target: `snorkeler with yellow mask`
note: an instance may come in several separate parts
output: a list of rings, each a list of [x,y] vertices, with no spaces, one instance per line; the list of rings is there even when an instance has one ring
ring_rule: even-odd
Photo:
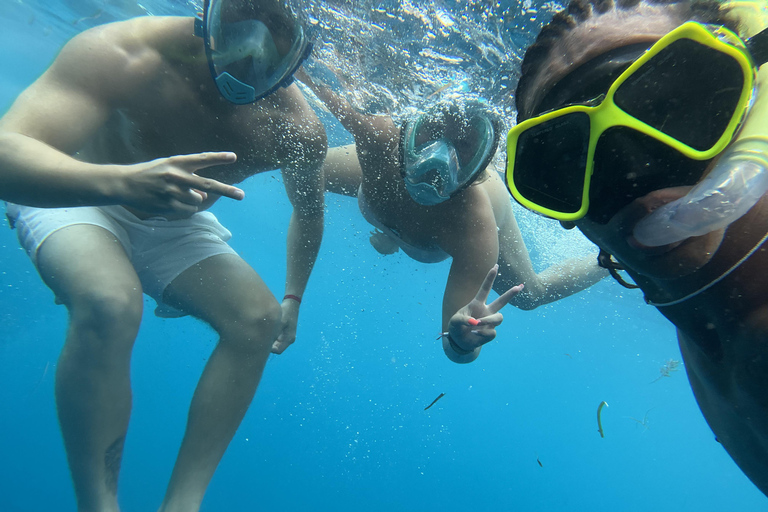
[[[700,408],[719,441],[743,471],[764,493],[768,494],[768,304],[768,253],[764,249],[768,234],[768,98],[768,69],[757,70],[768,58],[768,37],[762,8],[714,2],[591,2],[576,0],[544,27],[524,58],[516,97],[518,124],[508,133],[506,181],[514,198],[530,209],[580,230],[601,249],[601,263],[627,286],[639,286],[647,300],[675,325],[688,376]],[[617,271],[624,268],[637,285],[624,282]]]

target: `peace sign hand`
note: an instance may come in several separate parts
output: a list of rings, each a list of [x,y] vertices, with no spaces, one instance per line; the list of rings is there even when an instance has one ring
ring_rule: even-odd
[[[506,291],[490,304],[486,304],[488,297],[498,273],[498,263],[488,273],[475,298],[453,315],[450,320],[448,330],[450,338],[460,351],[467,353],[489,342],[495,338],[496,332],[495,328],[503,322],[503,315],[499,312],[512,298],[523,290],[524,284],[515,286]]]
[[[198,176],[195,172],[202,169],[218,165],[230,164],[236,162],[236,154],[229,152],[211,152],[167,157],[129,166],[118,194],[118,203],[152,214],[181,214],[187,216],[194,214],[211,193],[239,200],[243,199],[244,193],[241,189],[215,180]]]

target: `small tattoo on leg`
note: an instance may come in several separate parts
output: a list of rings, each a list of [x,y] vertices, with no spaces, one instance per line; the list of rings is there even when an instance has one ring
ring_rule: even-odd
[[[125,438],[125,436],[121,436],[110,445],[105,452],[104,460],[105,466],[105,485],[109,491],[116,495],[117,491],[118,478],[120,469]]]

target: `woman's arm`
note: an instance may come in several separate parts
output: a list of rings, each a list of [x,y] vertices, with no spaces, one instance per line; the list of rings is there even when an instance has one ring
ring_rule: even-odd
[[[598,266],[596,254],[568,259],[553,265],[538,274],[534,271],[531,260],[513,213],[510,211],[509,219],[499,228],[500,271],[501,277],[495,282],[495,288],[498,292],[515,283],[523,282],[527,285],[525,291],[512,299],[509,304],[524,310],[532,310],[539,306],[559,300],[586,289],[608,275],[608,271]]]
[[[485,304],[498,274],[497,262],[499,249],[496,222],[487,196],[478,188],[470,188],[449,201],[450,208],[445,215],[445,228],[439,239],[440,246],[453,257],[452,263],[443,298],[443,347],[446,354],[453,361],[459,363],[471,362],[478,357],[482,345],[494,339],[496,335],[496,327],[504,320],[499,310],[524,287],[519,285],[500,293],[500,297],[490,304]]]
[[[322,168],[325,179],[325,190],[334,193],[353,197],[357,197],[358,189],[362,181],[362,174],[361,167],[356,152],[355,144],[348,145],[329,148]]]
[[[295,77],[309,87],[339,121],[346,130],[350,132],[358,143],[366,143],[371,141],[372,137],[378,134],[389,136],[393,123],[391,117],[387,115],[370,115],[359,112],[345,99],[326,86],[313,80],[302,68],[296,72]]]

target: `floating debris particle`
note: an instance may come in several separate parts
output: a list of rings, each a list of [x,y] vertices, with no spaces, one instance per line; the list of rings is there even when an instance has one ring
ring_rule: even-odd
[[[445,396],[445,393],[440,393],[428,406],[424,408],[424,410],[428,410],[430,408],[439,400],[444,396]]]
[[[601,413],[604,406],[608,406],[608,404],[604,401],[602,401],[599,405],[597,411],[597,415],[598,431],[602,439],[603,437],[604,439],[604,432],[602,427],[601,418]]]

